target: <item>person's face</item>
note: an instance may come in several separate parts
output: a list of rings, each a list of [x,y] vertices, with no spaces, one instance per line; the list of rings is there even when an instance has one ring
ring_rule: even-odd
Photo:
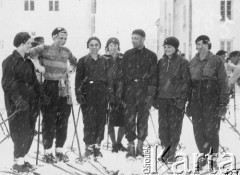
[[[67,40],[67,34],[66,33],[62,33],[60,32],[54,39],[53,37],[54,43],[54,44],[60,47],[63,47],[65,44]]]
[[[208,44],[207,43],[203,43],[202,39],[200,42],[199,40],[196,44],[196,51],[197,49],[199,53],[203,53],[208,51],[209,49],[208,48]]]
[[[110,43],[108,46],[109,53],[112,55],[116,54],[117,52],[118,54],[118,44]]]
[[[233,64],[236,65],[237,65],[240,59],[240,57],[236,56],[235,57],[231,57],[230,59]]]
[[[89,47],[90,54],[98,54],[98,53],[100,49],[100,43],[96,40],[91,40],[89,43],[88,47]]]
[[[45,40],[44,42],[44,39],[41,39],[39,42],[40,45],[44,44]]]
[[[169,45],[164,45],[164,53],[168,56],[172,56],[176,51],[176,50],[173,46]]]
[[[227,54],[222,54],[224,55],[220,55],[220,58],[224,61],[225,61],[226,55]]]
[[[141,48],[145,45],[144,44],[145,37],[143,37],[137,34],[133,34],[132,37],[132,43],[134,48]]]
[[[25,42],[25,43],[21,45],[21,50],[25,53],[29,53],[31,48],[32,48],[32,44],[31,46],[32,39],[30,37],[29,40]]]

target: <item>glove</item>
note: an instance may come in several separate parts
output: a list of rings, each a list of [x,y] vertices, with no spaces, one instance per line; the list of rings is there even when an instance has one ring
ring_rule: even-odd
[[[157,98],[154,98],[153,100],[153,104],[152,105],[155,109],[159,109],[159,102]]]
[[[147,96],[146,102],[146,106],[149,110],[150,109],[153,103],[153,97],[151,96]]]
[[[44,96],[43,94],[40,98],[40,104],[43,105],[48,105],[50,102],[50,97],[44,94]]]
[[[181,99],[177,99],[176,102],[176,107],[180,109],[185,109],[185,102],[186,104],[185,100]]]
[[[190,109],[190,104],[189,102],[186,108],[185,112],[188,117],[192,117],[191,108]]]
[[[17,108],[21,111],[27,111],[25,110],[29,109],[29,105],[25,100],[21,99],[16,105]]]
[[[86,104],[86,100],[84,96],[82,94],[78,94],[80,95],[77,95],[76,99],[79,104],[81,105]]]
[[[217,110],[218,114],[218,117],[223,118],[225,117],[227,111],[227,107],[225,105],[221,104],[218,106],[218,112]]]

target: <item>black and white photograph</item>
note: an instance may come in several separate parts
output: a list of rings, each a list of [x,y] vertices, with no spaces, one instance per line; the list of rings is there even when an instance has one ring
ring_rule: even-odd
[[[208,175],[212,174],[223,175],[240,175],[240,25],[239,0],[0,0],[0,77],[1,81],[0,96],[0,175],[146,175],[150,174],[165,175],[177,174],[188,175]]]

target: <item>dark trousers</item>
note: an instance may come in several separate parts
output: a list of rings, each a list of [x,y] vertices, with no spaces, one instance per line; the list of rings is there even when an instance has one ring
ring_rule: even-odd
[[[44,149],[49,149],[52,147],[53,143],[54,135],[56,138],[56,143],[55,147],[57,148],[59,147],[63,147],[67,137],[68,119],[70,115],[71,111],[71,105],[67,104],[67,97],[59,97],[59,92],[58,81],[53,81],[45,80],[44,85],[44,93],[48,96],[50,97],[50,102],[49,104],[42,107],[43,120],[42,121],[42,133]]]
[[[159,138],[161,141],[161,145],[165,147],[166,148],[171,145],[169,152],[168,150],[169,156],[175,156],[175,154],[178,144],[179,143],[182,129],[182,125],[184,114],[184,109],[180,109],[176,107],[175,100],[173,99],[159,99],[159,119],[158,117],[159,125]]]
[[[124,100],[125,104],[124,109],[124,116],[125,114],[124,120],[124,124],[125,136],[129,143],[133,141],[137,138],[138,140],[145,141],[146,138],[148,134],[148,125],[149,113],[149,109],[146,105],[147,91],[147,84],[144,82],[137,83],[133,82],[127,86],[126,89]],[[136,128],[137,130],[137,135],[136,132]],[[137,123],[136,121],[137,118]]]
[[[99,82],[101,83],[92,83],[94,84],[86,83],[84,86],[86,103],[82,105],[81,106],[83,114],[84,133],[84,137],[83,139],[85,143],[89,145],[94,144],[100,144],[101,142],[104,138],[104,134],[106,121],[107,109],[107,87],[105,83],[103,82]]]
[[[191,103],[190,110],[191,108],[193,126],[196,143],[200,153],[205,153],[205,154],[209,153],[210,147],[214,148],[213,149],[213,153],[218,153],[219,147],[219,137],[220,123],[221,119],[215,114],[217,114],[217,110],[218,102],[217,98],[211,97],[211,95],[205,95],[202,99],[193,101]]]
[[[14,146],[14,158],[24,157],[28,152],[30,148],[34,137],[35,125],[38,114],[38,108],[36,103],[36,99],[35,99],[31,101],[33,102],[28,101],[29,105],[29,109],[25,111],[18,112],[15,116],[15,117],[9,120],[9,127]],[[11,113],[8,114],[11,115]]]

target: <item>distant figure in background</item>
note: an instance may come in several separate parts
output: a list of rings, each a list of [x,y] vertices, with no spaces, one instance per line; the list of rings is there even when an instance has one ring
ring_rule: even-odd
[[[40,36],[34,38],[34,42],[36,42],[40,45],[45,44],[45,42],[44,37]]]
[[[223,50],[219,50],[216,54],[218,56],[225,62],[226,62],[226,54],[227,52]]]
[[[195,41],[196,47],[198,52],[190,62],[191,86],[191,93],[189,93],[189,111],[187,112],[189,117],[192,117],[193,126],[195,139],[199,152],[207,155],[212,147],[213,153],[219,153],[219,136],[220,124],[221,118],[225,116],[227,110],[227,106],[229,102],[229,95],[228,82],[227,75],[225,70],[224,63],[220,57],[215,55],[210,51],[211,47],[211,43],[209,37],[205,35],[198,36]],[[198,162],[199,167],[201,168],[207,164],[207,157],[202,157]],[[217,161],[215,157],[212,163],[214,167],[217,167]]]
[[[110,136],[112,143],[112,152],[124,151],[128,151],[127,150],[122,144],[122,139],[124,135],[124,119],[123,106],[122,97],[121,97],[123,85],[123,81],[121,77],[123,66],[122,61],[123,63],[123,54],[119,53],[120,49],[120,43],[118,39],[116,38],[110,38],[107,42],[106,46],[105,48],[107,52],[107,54],[103,56],[108,57],[109,66],[109,70],[110,80],[112,88],[112,92],[110,92],[109,101],[110,109],[109,122],[108,133]],[[115,138],[115,132],[114,128],[115,126],[119,126],[117,141]]]
[[[181,53],[181,57],[184,59],[186,59],[186,57],[185,53]]]
[[[65,162],[70,161],[68,157],[63,151],[63,147],[65,143],[67,136],[68,121],[71,111],[71,103],[72,105],[70,86],[68,78],[68,74],[70,70],[68,66],[69,61],[73,68],[76,66],[77,60],[73,55],[69,49],[64,46],[66,42],[68,34],[66,29],[59,27],[54,29],[52,33],[53,45],[40,45],[35,47],[31,49],[31,54],[34,56],[42,56],[42,64],[45,68],[43,89],[43,93],[47,95],[50,99],[50,102],[45,104],[41,107],[43,116],[42,125],[42,132],[44,151],[44,155],[43,160],[47,163],[54,163],[57,161],[61,161]],[[56,136],[55,149],[55,154],[56,158],[53,156],[52,151],[54,136]]]
[[[174,37],[169,37],[165,39],[163,44],[164,48],[164,54],[162,58],[158,62],[158,68],[157,70],[158,74],[157,95],[155,99],[156,108],[158,109],[159,137],[161,141],[161,146],[166,150],[170,146],[171,146],[167,154],[163,157],[164,161],[168,163],[172,163],[176,161],[176,155],[177,147],[179,143],[182,129],[182,125],[184,114],[185,108],[185,104],[187,100],[190,87],[189,61],[182,57],[178,54],[179,40]]]
[[[27,172],[33,170],[33,167],[27,161],[25,156],[28,152],[31,146],[33,140],[35,128],[36,119],[38,115],[38,107],[40,95],[40,87],[35,74],[34,67],[33,63],[32,63],[28,54],[31,48],[31,36],[26,32],[19,32],[15,37],[13,43],[17,49],[13,51],[13,53],[4,60],[2,64],[2,69],[3,73],[2,80],[2,87],[4,91],[5,103],[8,117],[16,111],[21,110],[13,116],[9,121],[9,127],[14,147],[14,164],[12,169],[18,172]]]
[[[230,53],[229,57],[231,61],[234,65],[236,65],[235,69],[234,70],[229,79],[229,88],[232,89],[233,89],[234,83],[236,83],[237,82],[239,86],[240,84],[240,79],[239,81],[240,75],[240,51],[234,51]]]

